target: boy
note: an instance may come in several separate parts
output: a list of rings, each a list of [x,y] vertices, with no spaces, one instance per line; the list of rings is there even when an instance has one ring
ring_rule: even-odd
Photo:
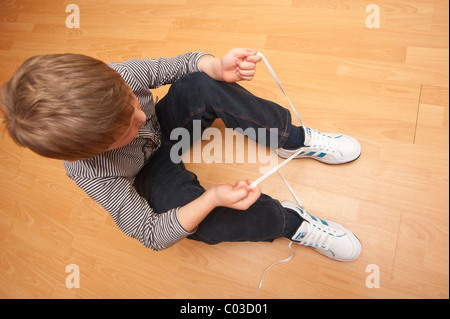
[[[170,141],[170,133],[176,128],[183,127],[192,133],[194,120],[201,120],[202,130],[208,127],[219,117],[229,128],[264,128],[270,141],[270,128],[276,128],[280,156],[288,157],[300,148],[305,149],[299,157],[309,157],[331,164],[347,163],[358,158],[361,151],[359,143],[354,139],[345,135],[325,134],[303,127],[292,126],[289,111],[274,103],[254,96],[234,82],[252,79],[260,59],[255,49],[232,49],[220,59],[204,53],[189,53],[168,59],[134,59],[120,63],[105,63],[83,55],[67,54],[39,56],[26,60],[2,90],[2,108],[8,130],[15,141],[41,155],[64,160],[67,175],[93,199],[100,203],[110,214],[123,232],[156,251],[168,248],[185,237],[211,244],[227,241],[272,241],[283,236],[336,260],[347,261],[357,259],[361,250],[361,244],[355,235],[338,223],[317,219],[290,202],[281,203],[260,192],[259,186],[250,190],[250,181],[237,181],[234,185],[219,183],[206,190],[200,185],[195,174],[186,170],[183,163],[174,163],[170,156],[174,141]],[[150,90],[165,84],[172,84],[168,94],[155,105]]]

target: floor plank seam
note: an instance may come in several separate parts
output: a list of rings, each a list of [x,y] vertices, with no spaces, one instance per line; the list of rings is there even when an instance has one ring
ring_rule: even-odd
[[[417,131],[419,118],[420,110],[421,97],[422,93],[423,84],[420,84],[420,88],[419,92],[417,108],[416,120],[415,127],[414,131],[413,144],[415,144]]]

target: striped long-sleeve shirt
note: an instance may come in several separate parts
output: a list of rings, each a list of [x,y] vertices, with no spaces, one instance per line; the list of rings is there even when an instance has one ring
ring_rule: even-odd
[[[183,228],[178,219],[178,208],[171,209],[167,212],[159,214],[155,213],[146,200],[138,194],[132,186],[136,175],[160,145],[161,133],[155,112],[155,104],[150,90],[166,84],[170,84],[187,73],[199,71],[197,62],[206,54],[198,52],[181,55],[173,58],[145,59],[134,59],[120,63],[111,62],[109,66],[118,72],[130,87],[138,99],[142,109],[147,117],[147,121],[143,124],[134,140],[127,145],[117,149],[107,151],[100,155],[89,159],[72,162],[65,161],[64,165],[68,176],[93,199],[102,205],[111,215],[118,227],[127,235],[137,239],[147,247],[157,251],[167,248],[190,234]]]

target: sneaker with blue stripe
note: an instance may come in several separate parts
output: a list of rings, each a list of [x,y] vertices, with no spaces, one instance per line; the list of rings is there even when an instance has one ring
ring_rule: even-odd
[[[296,232],[292,237],[291,240],[296,243],[313,248],[316,251],[332,259],[340,261],[352,261],[359,257],[362,247],[358,238],[349,230],[337,222],[327,220],[319,219],[309,214],[303,209],[291,202],[286,201],[281,203],[283,207],[298,213],[304,220]]]
[[[316,130],[307,127],[303,127],[305,139],[302,152],[294,158],[310,158],[329,164],[341,164],[350,162],[355,160],[361,155],[361,147],[358,141],[352,137],[340,134],[322,133]],[[300,149],[290,149],[278,148],[278,155],[283,158],[287,158],[296,153]]]

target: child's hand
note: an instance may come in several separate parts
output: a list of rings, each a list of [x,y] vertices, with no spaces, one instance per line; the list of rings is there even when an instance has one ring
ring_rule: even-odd
[[[257,55],[257,50],[246,48],[238,48],[231,50],[225,54],[221,61],[221,71],[223,80],[227,82],[235,82],[243,80],[247,80],[248,81],[252,80],[254,75],[256,71],[256,63],[261,62],[261,57]]]
[[[212,78],[219,81],[234,82],[245,80],[251,81],[256,71],[256,65],[262,58],[257,54],[257,50],[245,48],[237,48],[231,50],[227,53],[226,53],[222,59],[212,57],[207,55],[201,58],[198,63],[199,69],[207,74]]]
[[[226,183],[220,183],[215,185],[208,190],[212,195],[215,207],[220,206],[241,210],[246,210],[260,197],[261,193],[260,189],[258,186],[252,189],[248,186],[252,183],[248,180],[246,181],[237,181],[234,186],[230,184]]]
[[[179,208],[178,215],[181,226],[188,231],[193,231],[205,217],[216,207],[221,206],[241,210],[246,210],[260,197],[261,193],[260,189],[258,186],[252,189],[249,186],[252,182],[248,180],[246,181],[237,181],[234,186],[226,183],[220,183],[211,187],[199,197],[191,202]]]

